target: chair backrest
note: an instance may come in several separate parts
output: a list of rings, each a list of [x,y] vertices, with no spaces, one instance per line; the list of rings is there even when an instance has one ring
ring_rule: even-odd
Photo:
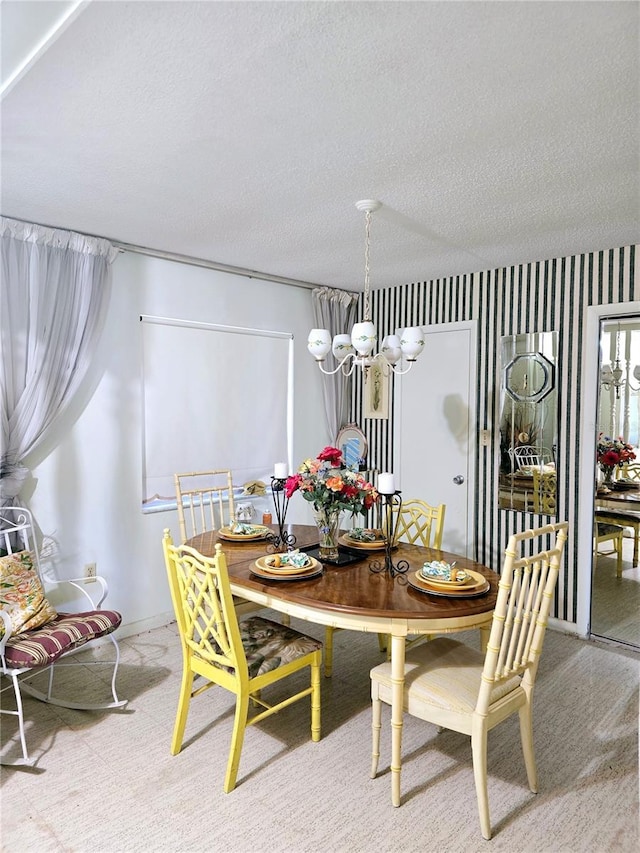
[[[563,552],[568,533],[568,522],[559,522],[512,535],[507,546],[492,623],[476,710],[479,714],[486,714],[489,706],[499,695],[500,686],[518,676],[522,676],[522,688],[532,692]],[[527,542],[529,555],[520,554]],[[552,547],[544,547],[555,533]]]
[[[444,528],[445,504],[433,506],[419,499],[411,499],[403,502],[400,508],[394,508],[393,512],[397,517],[397,527],[394,540],[412,543],[417,543],[426,547],[441,549]]]
[[[547,448],[528,445],[523,445],[513,449],[513,454],[515,461],[519,468],[532,468],[550,464],[553,460],[550,452]]]
[[[533,511],[537,513],[555,515],[556,510],[557,475],[555,471],[545,472],[538,467],[532,468],[533,486]]]
[[[207,471],[184,473],[176,473],[174,476],[180,534],[182,542],[208,530],[216,530],[235,519],[235,508],[233,492],[232,473],[226,468]]]
[[[193,548],[174,545],[169,530],[164,530],[163,547],[169,584],[181,640],[186,652],[203,663],[224,670],[231,669],[238,673],[247,672],[247,664],[229,583],[226,559],[220,545],[216,544],[216,552],[214,558],[206,558]]]
[[[0,508],[0,556],[25,550],[31,552],[33,556],[33,563],[42,583],[40,556],[35,534],[32,515],[29,509],[21,507],[4,507]]]
[[[630,463],[616,469],[617,478],[621,478],[634,481],[640,481],[640,464],[636,463]]]

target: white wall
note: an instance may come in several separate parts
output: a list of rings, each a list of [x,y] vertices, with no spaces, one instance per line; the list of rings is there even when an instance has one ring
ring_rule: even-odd
[[[54,567],[59,577],[78,576],[87,562],[94,562],[110,585],[109,604],[123,613],[123,635],[168,622],[173,617],[161,549],[162,530],[167,526],[178,539],[176,511],[142,515],[141,506],[141,379],[140,314],[146,314],[292,332],[295,342],[294,463],[317,454],[329,441],[322,404],[320,374],[306,349],[307,331],[314,325],[310,290],[242,277],[125,252],[114,261],[111,302],[99,353],[79,404],[61,420],[54,439],[38,458],[28,460],[34,478],[24,492],[42,534],[55,542]],[[290,502],[290,521],[311,521],[308,506],[297,496]],[[224,400],[212,400],[212,417],[224,417]],[[202,459],[202,467],[224,467],[225,460]],[[266,364],[255,365],[256,383],[270,368]],[[193,388],[194,394],[206,393],[206,389]],[[167,404],[171,399],[171,387],[167,387]]]

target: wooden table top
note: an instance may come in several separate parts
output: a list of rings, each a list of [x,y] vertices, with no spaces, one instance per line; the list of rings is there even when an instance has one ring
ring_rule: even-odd
[[[408,573],[418,571],[425,561],[436,559],[451,562],[455,560],[458,567],[479,572],[490,580],[490,589],[487,594],[474,598],[446,598],[423,593],[406,584],[403,578],[390,578],[386,572],[375,574],[370,569],[371,560],[379,560],[384,563],[384,551],[368,552],[362,561],[345,566],[336,566],[325,562],[323,575],[307,580],[285,581],[281,580],[269,581],[251,574],[251,567],[256,559],[268,553],[265,540],[238,543],[220,539],[216,532],[208,532],[189,539],[185,544],[210,557],[214,556],[216,544],[220,543],[226,557],[230,578],[234,586],[266,592],[283,600],[309,607],[345,613],[406,619],[457,619],[492,612],[495,606],[499,575],[483,565],[465,557],[447,552],[402,543],[393,552],[394,561],[407,560],[410,566]],[[296,545],[300,548],[318,543],[317,528],[312,525],[292,525],[290,529],[296,537]]]

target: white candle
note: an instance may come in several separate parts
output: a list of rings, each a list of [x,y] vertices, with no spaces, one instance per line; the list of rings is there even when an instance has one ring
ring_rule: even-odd
[[[386,472],[378,474],[378,492],[381,494],[394,494],[396,490],[394,480],[394,474]]]
[[[287,470],[287,463],[283,462],[277,462],[274,466],[274,477],[281,480],[286,479],[288,475]]]

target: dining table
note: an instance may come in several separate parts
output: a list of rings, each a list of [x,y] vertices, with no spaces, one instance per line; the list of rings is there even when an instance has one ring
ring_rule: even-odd
[[[611,490],[601,491],[596,492],[595,509],[595,516],[597,521],[633,528],[634,532],[633,567],[637,567],[640,559],[640,482],[622,489],[614,484]]]
[[[393,685],[391,711],[392,743],[391,768],[392,804],[400,806],[400,781],[405,653],[405,642],[408,635],[429,635],[480,629],[482,647],[486,648],[498,589],[499,575],[489,568],[465,556],[441,550],[401,542],[389,553],[395,566],[406,564],[407,572],[393,575],[385,566],[386,552],[364,547],[340,547],[340,564],[321,562],[318,571],[296,580],[256,573],[256,567],[275,547],[266,539],[226,538],[218,531],[208,531],[190,538],[184,543],[206,557],[214,557],[218,543],[226,558],[231,590],[234,595],[299,619],[334,628],[388,635],[391,641],[390,659]],[[456,562],[457,569],[479,573],[487,579],[486,592],[468,597],[450,597],[444,592],[427,593],[416,581],[416,575],[427,561]],[[289,535],[295,537],[295,548],[314,554],[313,547],[318,544],[318,531],[316,525],[286,525]],[[278,533],[275,525],[271,530]]]

